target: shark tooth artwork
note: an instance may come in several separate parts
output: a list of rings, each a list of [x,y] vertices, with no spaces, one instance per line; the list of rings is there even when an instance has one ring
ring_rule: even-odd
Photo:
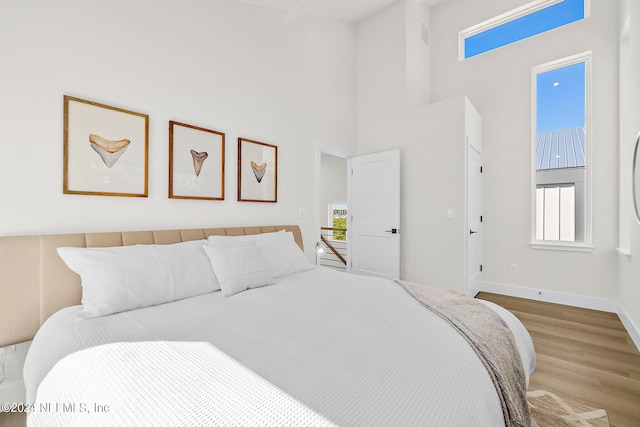
[[[119,159],[126,150],[130,143],[130,139],[112,140],[107,139],[95,134],[89,134],[89,140],[92,149],[98,153],[107,167],[111,168]]]
[[[194,170],[197,177],[200,173],[202,168],[203,163],[207,158],[209,153],[205,152],[198,152],[192,149],[190,151],[193,161]]]
[[[258,183],[260,183],[264,176],[266,171],[267,164],[265,162],[261,165],[257,165],[255,162],[251,161],[251,166]]]

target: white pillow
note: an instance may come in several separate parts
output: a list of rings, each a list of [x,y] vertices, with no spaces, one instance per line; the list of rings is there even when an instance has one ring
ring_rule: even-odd
[[[177,300],[211,292],[220,288],[208,258],[202,248],[206,240],[198,240],[167,245],[138,245],[102,248],[59,247],[57,252],[69,268],[81,276],[82,284],[82,305],[88,317],[96,317]]]
[[[273,283],[273,275],[268,266],[263,259],[260,250],[254,241],[247,241],[247,239],[240,239],[244,241],[233,244],[222,244],[210,242],[204,246],[205,252],[208,256],[215,275],[219,282],[223,296],[230,296],[248,289],[264,286]]]
[[[272,238],[276,236],[285,232],[284,230],[280,230],[276,232],[263,233],[259,234],[235,235],[212,235],[207,238],[208,241],[213,243],[220,244],[231,244],[233,245],[241,243],[254,242],[259,240]]]
[[[256,244],[260,248],[264,259],[269,266],[275,278],[283,277],[295,273],[310,270],[313,266],[295,241],[292,231],[282,233],[269,233],[274,235],[266,239],[262,239],[256,240]]]
[[[232,245],[244,244],[248,242],[254,242],[260,249],[265,261],[271,270],[275,278],[283,277],[297,272],[306,271],[312,268],[313,266],[296,243],[293,233],[289,231],[279,230],[281,231],[251,235],[227,236],[219,236],[217,235],[208,237],[209,242],[214,243]]]

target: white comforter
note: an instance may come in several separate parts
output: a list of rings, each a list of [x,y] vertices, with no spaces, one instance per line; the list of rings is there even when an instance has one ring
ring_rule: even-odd
[[[398,285],[387,280],[351,275],[321,268],[283,278],[278,284],[251,290],[226,298],[216,292],[180,301],[99,318],[83,319],[80,305],[64,309],[52,316],[36,335],[24,367],[28,401],[37,403],[28,419],[30,425],[164,425],[336,425],[504,426],[499,400],[488,374],[469,345],[443,320],[419,304]],[[514,328],[528,375],[536,364],[530,339],[521,324],[502,310]]]

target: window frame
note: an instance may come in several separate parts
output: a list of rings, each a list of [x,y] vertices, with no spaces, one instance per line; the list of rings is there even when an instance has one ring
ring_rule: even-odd
[[[533,249],[561,250],[583,252],[592,252],[594,248],[592,240],[592,121],[592,51],[577,54],[532,67],[532,76],[531,113],[532,117],[531,138],[531,162],[530,166],[531,174],[530,190],[531,194],[531,239],[529,245]],[[540,74],[580,63],[585,63],[585,192],[584,197],[585,221],[584,242],[573,242],[538,240],[536,233],[536,197],[537,181],[536,174],[537,110],[537,76]]]
[[[459,32],[458,43],[459,61],[463,61],[470,59],[511,44],[515,43],[524,39],[513,42],[467,58],[465,50],[465,43],[466,39],[488,30],[495,28],[520,18],[558,4],[565,0],[535,0],[531,2],[497,16],[465,29]],[[584,19],[590,18],[591,8],[591,0],[584,0]]]

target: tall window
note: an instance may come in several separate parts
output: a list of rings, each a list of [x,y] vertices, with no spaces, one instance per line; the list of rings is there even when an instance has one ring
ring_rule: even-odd
[[[590,243],[590,201],[588,197],[589,177],[588,169],[590,154],[589,122],[590,98],[588,94],[591,54],[585,53],[533,68],[534,133],[533,142],[534,174],[532,235],[535,242],[585,246]]]
[[[536,0],[521,7],[462,31],[459,35],[460,51],[460,61],[492,50],[583,19],[588,16],[590,0]]]

